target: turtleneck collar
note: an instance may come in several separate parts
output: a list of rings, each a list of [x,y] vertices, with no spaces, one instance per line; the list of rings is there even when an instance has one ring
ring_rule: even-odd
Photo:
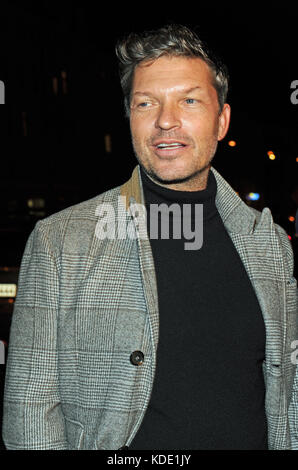
[[[159,204],[164,203],[168,205],[175,203],[182,205],[183,204],[203,204],[204,221],[214,216],[217,212],[215,201],[217,189],[217,185],[215,177],[210,170],[208,174],[207,186],[204,190],[194,191],[182,191],[170,189],[153,182],[147,175],[140,165],[140,171],[143,185],[144,197],[147,209],[149,204]]]

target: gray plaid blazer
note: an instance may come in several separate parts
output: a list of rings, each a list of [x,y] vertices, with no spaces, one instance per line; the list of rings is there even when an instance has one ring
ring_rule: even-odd
[[[118,449],[131,443],[141,423],[149,401],[154,378],[159,328],[158,301],[154,264],[149,240],[141,236],[142,228],[132,207],[134,203],[144,204],[143,192],[139,166],[136,166],[129,181],[94,198],[63,210],[37,222],[26,244],[20,271],[17,296],[12,317],[5,381],[3,416],[3,439],[7,449]],[[269,208],[259,212],[247,206],[217,171],[212,167],[218,186],[216,204],[224,224],[241,258],[254,288],[262,310],[266,331],[266,359],[263,364],[266,392],[265,402],[270,449],[298,449],[298,374],[295,375],[298,345],[294,341],[298,339],[297,322],[297,283],[293,276],[293,255],[290,243],[284,230],[274,223]],[[105,203],[115,208],[117,227],[124,230],[129,224],[136,237],[100,239],[95,232],[99,218],[98,207]],[[130,362],[132,351],[143,351],[144,363],[136,367]],[[119,195],[124,204],[124,211],[119,211]]]

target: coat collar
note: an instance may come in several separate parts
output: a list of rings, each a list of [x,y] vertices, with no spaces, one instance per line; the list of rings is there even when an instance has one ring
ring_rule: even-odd
[[[228,231],[241,234],[252,234],[256,223],[256,216],[253,210],[246,205],[222,176],[211,166],[211,170],[216,178],[217,186],[217,192],[215,202],[217,208],[225,226]],[[138,164],[133,171],[130,179],[120,187],[121,196],[125,196],[126,208],[128,210],[130,203],[136,203],[144,205],[144,196],[140,171],[140,167]]]

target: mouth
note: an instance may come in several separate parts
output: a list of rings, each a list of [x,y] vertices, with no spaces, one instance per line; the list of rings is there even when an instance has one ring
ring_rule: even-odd
[[[176,141],[172,140],[173,141],[162,140],[164,141],[159,141],[155,142],[152,146],[154,150],[154,154],[155,153],[159,156],[167,156],[174,155],[174,156],[178,155],[189,146],[185,143],[180,141]]]

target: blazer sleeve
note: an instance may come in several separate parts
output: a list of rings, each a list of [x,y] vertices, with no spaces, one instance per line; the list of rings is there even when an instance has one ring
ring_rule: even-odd
[[[60,402],[58,385],[57,322],[59,299],[59,274],[58,263],[44,229],[43,221],[38,221],[27,242],[21,263],[18,284],[18,290],[13,312],[9,340],[4,390],[3,411],[3,425],[2,436],[6,448],[14,450],[21,449],[43,450],[47,449],[58,450],[67,449],[64,420]]]

